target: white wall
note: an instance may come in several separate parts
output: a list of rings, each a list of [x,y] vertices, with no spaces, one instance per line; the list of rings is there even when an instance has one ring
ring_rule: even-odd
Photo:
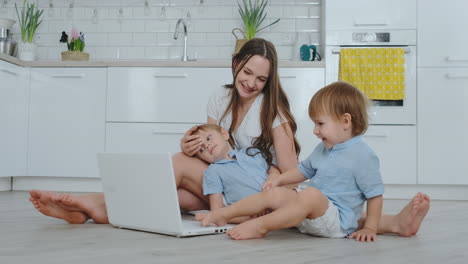
[[[91,60],[119,60],[170,59],[180,58],[184,39],[173,40],[176,22],[180,18],[187,18],[187,13],[191,17],[189,28],[189,58],[223,60],[230,59],[236,41],[230,30],[242,26],[236,0],[148,0],[149,10],[145,8],[145,0],[31,0],[44,9],[43,21],[38,30],[36,38],[40,60],[59,60],[61,51],[66,50],[66,46],[58,41],[63,30],[70,32],[72,26],[85,33],[86,43],[85,51],[91,53]],[[270,0],[267,9],[268,13],[265,25],[277,18],[282,18],[279,23],[261,32],[256,36],[268,39],[276,45],[280,59],[293,59],[296,39],[300,39],[299,44],[318,44],[320,40],[320,18],[321,0]],[[0,18],[9,18],[17,20],[14,4],[22,6],[23,0],[0,0]],[[17,22],[12,30],[16,39],[20,36]],[[164,8],[166,16],[162,15]],[[97,18],[93,17],[96,11]],[[73,8],[69,7],[73,2]]]

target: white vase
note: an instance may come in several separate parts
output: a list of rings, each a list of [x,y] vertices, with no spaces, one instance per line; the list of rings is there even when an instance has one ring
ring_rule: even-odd
[[[18,45],[18,57],[20,60],[27,61],[34,61],[36,57],[36,44],[27,42],[20,42]]]

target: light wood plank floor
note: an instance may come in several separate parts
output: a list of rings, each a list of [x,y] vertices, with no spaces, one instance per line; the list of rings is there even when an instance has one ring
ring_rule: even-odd
[[[410,238],[404,238],[388,235],[378,237],[378,243],[361,243],[346,239],[336,239],[318,238],[301,234],[292,229],[273,232],[266,238],[248,241],[234,241],[223,235],[204,236],[189,238],[177,238],[149,233],[114,228],[109,225],[98,225],[91,222],[81,225],[71,225],[59,220],[46,217],[35,211],[28,199],[28,192],[0,192],[0,263],[61,263],[238,263],[353,263],[436,263],[440,264],[459,263],[467,263],[468,251],[468,201],[432,201],[430,211],[418,235]],[[384,200],[384,210],[387,214],[396,212],[408,201],[398,200]]]

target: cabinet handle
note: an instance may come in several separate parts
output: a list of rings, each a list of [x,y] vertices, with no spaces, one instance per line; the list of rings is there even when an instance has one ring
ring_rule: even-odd
[[[65,74],[63,75],[52,75],[51,78],[75,78],[80,79],[85,77],[85,74],[79,74],[73,75]]]
[[[3,69],[1,69],[2,72],[12,75],[16,76],[20,75],[17,73],[9,70]]]
[[[446,58],[447,61],[456,62],[465,62],[463,61],[467,62],[468,60],[468,58],[458,57],[449,56],[447,57]]]
[[[364,21],[356,19],[354,21],[354,25],[357,26],[385,26],[389,24],[384,20],[382,19],[377,19],[374,21]]]
[[[389,136],[388,133],[384,132],[382,133],[374,133],[364,134],[364,137],[368,137],[381,138],[387,137]]]
[[[280,76],[280,79],[293,79],[297,78],[297,76]]]
[[[175,74],[177,75],[167,75],[155,74],[154,77],[157,78],[188,78],[188,74],[185,73],[180,75]]]
[[[468,75],[452,74],[447,74],[445,75],[447,79],[468,79]]]
[[[153,129],[152,132],[152,134],[183,134],[181,135],[185,134],[186,131],[174,130],[165,130],[157,129]]]

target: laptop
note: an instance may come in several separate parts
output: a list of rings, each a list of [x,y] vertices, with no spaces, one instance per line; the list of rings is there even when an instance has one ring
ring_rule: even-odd
[[[171,155],[170,153],[97,153],[98,164],[102,181],[109,222],[116,227],[157,233],[182,237],[224,233],[234,225],[229,225],[220,227],[212,226],[204,227],[190,215],[182,215],[179,206]]]

